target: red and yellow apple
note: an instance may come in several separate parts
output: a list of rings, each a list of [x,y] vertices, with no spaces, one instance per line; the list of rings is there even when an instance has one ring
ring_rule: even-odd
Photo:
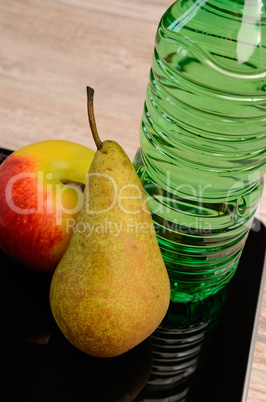
[[[76,186],[75,183],[85,183],[87,174],[95,152],[85,146],[64,140],[48,140],[28,145],[12,153],[0,166],[0,248],[12,259],[18,263],[32,270],[53,273],[69,242],[72,232],[77,213],[81,206],[83,197],[82,186]]]

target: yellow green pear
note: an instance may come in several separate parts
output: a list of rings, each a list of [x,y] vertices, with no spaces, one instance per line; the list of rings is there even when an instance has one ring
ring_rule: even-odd
[[[96,129],[93,107],[93,89],[88,86],[88,112],[90,125],[97,149],[88,174],[84,194],[84,202],[77,219],[69,245],[54,273],[50,289],[50,302],[53,315],[63,334],[75,347],[88,354],[99,357],[108,357],[117,356],[133,348],[149,336],[160,324],[168,309],[170,298],[170,287],[168,275],[160,251],[146,197],[141,183],[130,160],[118,143],[109,140],[101,142]]]

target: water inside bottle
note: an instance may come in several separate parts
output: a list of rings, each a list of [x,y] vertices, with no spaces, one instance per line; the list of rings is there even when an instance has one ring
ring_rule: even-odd
[[[261,1],[188,1],[175,2],[161,19],[158,29],[140,131],[141,147],[135,156],[134,165],[146,191],[159,243],[170,277],[173,301],[196,301],[215,293],[229,282],[234,274],[253,219],[263,187],[263,175],[265,171],[266,136],[265,132],[266,110],[266,47],[266,23],[265,8]]]

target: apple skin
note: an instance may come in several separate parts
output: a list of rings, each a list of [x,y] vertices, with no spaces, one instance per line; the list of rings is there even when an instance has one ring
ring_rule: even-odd
[[[87,174],[95,152],[85,146],[64,140],[47,140],[28,145],[12,153],[0,166],[0,248],[15,262],[34,271],[53,273],[69,242],[73,229],[73,224],[82,201],[82,191],[75,186],[62,183],[65,179],[85,184]]]

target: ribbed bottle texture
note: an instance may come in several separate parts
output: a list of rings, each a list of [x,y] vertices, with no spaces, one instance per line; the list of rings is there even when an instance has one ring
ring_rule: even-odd
[[[170,277],[172,292],[171,301],[196,301],[215,293],[228,283],[234,274],[254,216],[262,190],[266,156],[266,21],[265,2],[259,0],[245,1],[181,0],[174,3],[163,16],[158,27],[154,52],[140,132],[140,147],[134,159],[134,165],[146,191],[160,246]]]

